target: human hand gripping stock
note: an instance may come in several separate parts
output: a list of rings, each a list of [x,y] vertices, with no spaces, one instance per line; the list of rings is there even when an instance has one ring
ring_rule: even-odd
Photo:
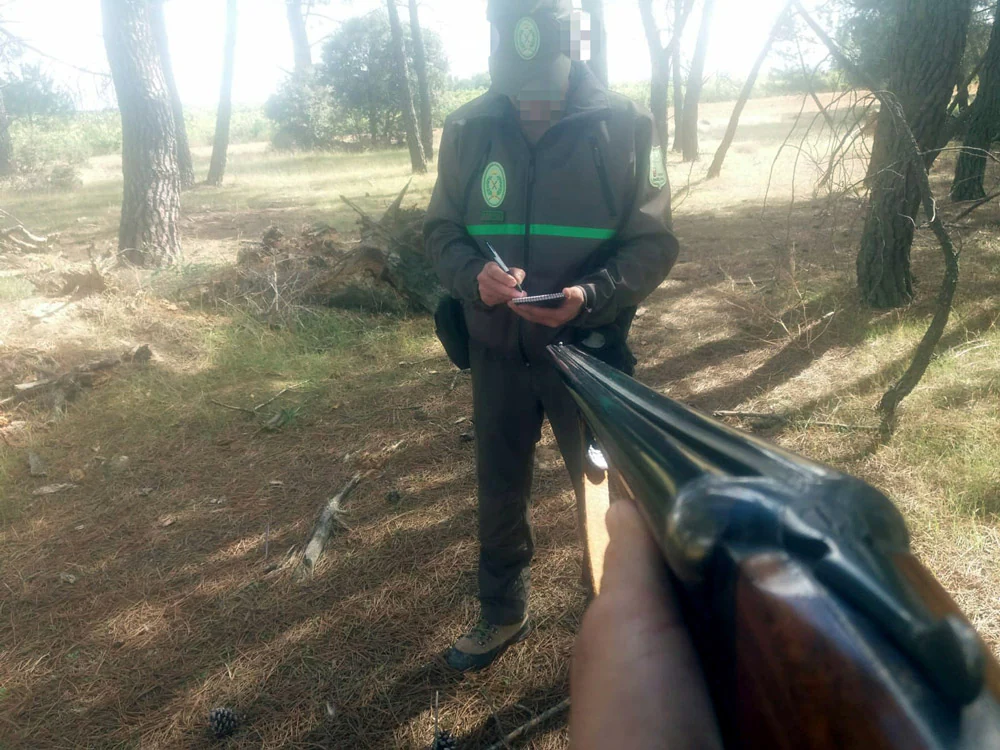
[[[666,571],[655,543],[632,501],[623,499],[612,504],[607,514],[608,544],[600,592],[586,612],[574,650],[571,677],[570,733],[572,750],[597,750],[605,748],[641,748],[645,750],[718,750],[723,746],[702,669],[678,606],[665,579]]]

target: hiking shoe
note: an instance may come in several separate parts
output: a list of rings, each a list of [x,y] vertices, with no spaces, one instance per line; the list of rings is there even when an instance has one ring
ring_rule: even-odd
[[[460,672],[479,671],[489,666],[510,646],[525,639],[531,631],[531,624],[527,614],[521,622],[508,625],[497,625],[489,623],[485,618],[481,618],[471,630],[459,638],[448,650],[445,657],[448,666]]]

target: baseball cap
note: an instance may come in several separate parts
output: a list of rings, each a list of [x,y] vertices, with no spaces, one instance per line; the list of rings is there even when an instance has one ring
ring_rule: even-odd
[[[590,16],[579,8],[579,0],[489,0],[487,14],[492,26],[490,66],[492,90],[523,100],[555,100],[561,98],[572,60],[588,60],[590,56]]]

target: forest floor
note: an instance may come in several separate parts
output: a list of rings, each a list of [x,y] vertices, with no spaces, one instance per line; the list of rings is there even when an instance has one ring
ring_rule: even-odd
[[[483,747],[565,698],[572,643],[584,606],[571,493],[550,434],[538,451],[534,511],[538,539],[532,604],[537,632],[486,673],[459,680],[439,667],[435,657],[475,616],[476,520],[469,382],[448,364],[428,320],[321,310],[303,313],[296,326],[275,329],[236,307],[201,309],[186,292],[233,262],[240,239],[255,239],[272,223],[290,231],[323,220],[349,238],[356,218],[338,199],[344,193],[372,211],[387,205],[410,176],[405,152],[286,155],[259,145],[233,148],[225,187],[199,187],[183,195],[185,262],[171,271],[115,271],[109,290],[85,297],[40,297],[29,279],[113,246],[121,193],[116,159],[93,159],[76,192],[2,196],[3,208],[37,232],[62,231],[56,253],[0,259],[0,401],[24,381],[148,343],[154,359],[103,371],[66,406],[39,399],[0,406],[0,748],[188,748],[208,746],[207,711],[225,704],[245,715],[244,725],[226,748],[424,747],[432,738],[434,696],[440,695],[440,721],[469,747]],[[951,323],[924,382],[901,408],[898,430],[886,444],[876,444],[874,404],[902,370],[929,320],[941,271],[940,252],[924,230],[913,247],[919,297],[908,309],[875,313],[857,304],[852,270],[863,214],[856,194],[813,191],[833,138],[827,128],[802,126],[777,159],[801,99],[788,97],[751,102],[721,180],[702,180],[730,108],[713,104],[703,111],[703,162],[672,166],[682,256],[672,276],[641,309],[633,335],[641,381],[701,409],[784,414],[784,420],[734,419],[733,423],[862,477],[891,494],[907,516],[916,549],[995,649],[1000,639],[1000,210],[986,205],[953,230],[963,247],[962,281]],[[305,542],[322,504],[358,471],[365,476],[346,504],[345,523],[310,580],[293,581],[285,555]],[[556,718],[520,746],[551,749],[566,747],[565,724]],[[959,212],[944,199],[953,157],[944,153],[932,175],[946,217]],[[406,203],[425,205],[434,177],[416,178]],[[30,475],[28,452],[44,460],[46,477]],[[36,494],[43,486],[69,484],[54,494]],[[836,182],[864,169],[857,159]]]

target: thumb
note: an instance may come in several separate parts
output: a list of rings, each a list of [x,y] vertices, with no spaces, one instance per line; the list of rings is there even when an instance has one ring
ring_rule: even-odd
[[[526,276],[525,270],[518,268],[511,268],[510,271],[512,276],[516,279],[519,284],[523,282]]]

